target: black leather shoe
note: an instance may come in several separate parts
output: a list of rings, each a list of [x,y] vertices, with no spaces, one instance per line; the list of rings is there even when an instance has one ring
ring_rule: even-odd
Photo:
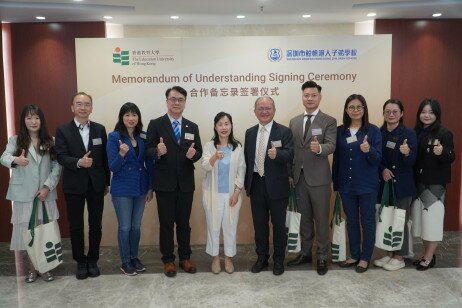
[[[431,261],[429,261],[423,258],[421,262],[423,262],[427,265],[421,265],[420,263],[416,266],[416,270],[420,271],[424,271],[434,267],[436,263],[436,257],[434,254],[433,257]]]
[[[258,259],[254,265],[252,266],[251,271],[253,273],[258,273],[262,271],[262,270],[267,268],[268,266],[268,261],[264,259]]]
[[[355,266],[359,263],[359,260],[356,261],[351,263],[349,263],[345,261],[341,263],[339,263],[339,266],[343,268],[347,268]]]
[[[324,275],[328,272],[328,268],[327,261],[325,260],[317,260],[317,273],[320,275]]]
[[[82,280],[88,278],[87,264],[85,263],[79,263],[77,266],[76,277],[77,279]]]
[[[303,264],[310,263],[312,262],[312,258],[311,256],[299,254],[297,257],[292,260],[287,262],[287,266],[291,267],[292,266],[297,266]]]
[[[96,263],[89,263],[87,264],[88,276],[93,278],[96,277],[100,276],[100,271]]]
[[[273,270],[273,274],[279,276],[277,275],[282,275],[284,272],[284,266],[282,262],[277,262],[279,263],[274,263]]]
[[[367,271],[368,270],[368,266],[364,267],[357,265],[355,271],[358,273],[363,273]]]
[[[419,265],[420,263],[421,262],[425,260],[426,259],[422,256],[421,258],[413,261],[412,264],[415,266]]]

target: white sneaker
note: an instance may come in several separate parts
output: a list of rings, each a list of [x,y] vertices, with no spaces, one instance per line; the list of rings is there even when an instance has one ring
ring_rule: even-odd
[[[383,267],[385,270],[392,271],[398,270],[405,267],[405,264],[404,260],[400,260],[393,258],[392,258],[389,262],[383,265]]]
[[[374,265],[378,267],[384,267],[384,265],[388,263],[392,258],[391,258],[387,255],[383,257],[374,261]]]

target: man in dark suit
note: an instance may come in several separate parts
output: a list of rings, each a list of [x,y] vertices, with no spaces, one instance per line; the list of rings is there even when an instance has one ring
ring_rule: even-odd
[[[202,149],[198,126],[182,116],[185,107],[187,94],[186,90],[178,86],[174,86],[166,91],[167,114],[154,120],[150,121],[147,132],[147,155],[155,160],[154,171],[153,189],[156,194],[160,227],[160,249],[164,266],[164,274],[169,277],[174,277],[176,273],[174,246],[174,227],[175,223],[178,247],[179,265],[186,273],[195,273],[196,269],[190,259],[191,252],[190,243],[190,227],[189,223],[195,186],[194,175],[194,163],[202,157]]]
[[[265,96],[257,99],[254,106],[254,112],[260,123],[246,130],[244,152],[247,167],[245,181],[246,194],[250,197],[255,234],[256,250],[258,259],[251,269],[252,273],[257,273],[268,267],[269,251],[269,216],[273,226],[273,244],[274,248],[273,257],[274,264],[273,269],[273,275],[281,275],[284,271],[284,262],[287,237],[285,228],[286,212],[289,195],[289,176],[287,168],[287,164],[292,162],[293,156],[293,144],[291,131],[286,127],[273,121],[276,109],[272,97]]]
[[[110,172],[108,166],[106,152],[107,134],[104,126],[89,120],[93,105],[91,96],[82,91],[73,96],[71,108],[75,118],[69,123],[62,125],[57,129],[55,142],[58,162],[63,166],[63,184],[62,188],[65,195],[67,207],[67,216],[69,223],[73,258],[78,263],[76,275],[76,279],[84,279],[88,277],[96,277],[101,274],[97,264],[99,257],[99,250],[102,234],[102,216],[104,205],[104,196],[108,191],[108,187],[110,183]],[[84,212],[85,202],[87,203],[89,231],[89,247],[88,252],[85,256],[84,237]]]
[[[312,248],[316,229],[317,249],[317,273],[322,276],[328,272],[327,260],[329,248],[329,222],[331,187],[331,173],[328,156],[334,152],[336,144],[337,123],[336,119],[320,111],[319,106],[321,99],[321,87],[313,81],[307,81],[302,86],[302,101],[305,108],[305,112],[293,118],[289,125],[294,137],[294,159],[292,167],[291,184],[295,186],[298,204],[298,210],[301,214],[300,232],[301,238],[301,253],[294,259],[288,262],[287,266],[295,266],[312,261]]]

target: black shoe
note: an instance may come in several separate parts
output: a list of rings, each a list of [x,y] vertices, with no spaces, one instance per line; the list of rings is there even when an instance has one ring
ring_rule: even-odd
[[[273,270],[273,274],[277,276],[280,275],[282,275],[284,272],[284,266],[282,262],[276,262],[278,263],[274,263]]]
[[[258,273],[262,271],[262,270],[267,268],[268,266],[268,261],[265,259],[260,259],[260,257],[252,267],[251,270],[252,273]]]
[[[358,273],[363,273],[367,271],[368,270],[368,266],[364,267],[357,265],[355,271]]]
[[[327,261],[325,260],[317,260],[317,273],[320,275],[324,275],[328,272],[328,268]]]
[[[419,265],[420,263],[421,262],[425,260],[426,259],[422,256],[421,258],[413,261],[412,264],[415,266]]]
[[[355,266],[359,263],[359,260],[356,261],[351,263],[346,262],[346,261],[339,263],[339,266],[343,268],[347,268]]]
[[[76,276],[76,277],[78,280],[82,280],[88,278],[87,264],[83,263],[78,263],[77,267]]]
[[[297,257],[292,260],[287,262],[287,266],[297,266],[302,264],[311,263],[312,261],[312,257],[307,255],[299,254]]]
[[[427,265],[422,265],[419,263],[416,268],[416,270],[420,271],[424,271],[434,267],[436,263],[436,257],[434,254],[433,257],[431,261],[429,261],[423,258],[422,262],[423,262]]]
[[[93,278],[95,277],[98,277],[100,275],[100,271],[96,263],[89,263],[87,264],[88,276]]]

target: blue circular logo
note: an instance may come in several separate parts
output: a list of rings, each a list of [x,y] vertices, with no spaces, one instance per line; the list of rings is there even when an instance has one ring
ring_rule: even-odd
[[[270,61],[274,62],[279,61],[282,59],[282,50],[279,48],[270,48],[268,52],[268,56],[270,60]]]

